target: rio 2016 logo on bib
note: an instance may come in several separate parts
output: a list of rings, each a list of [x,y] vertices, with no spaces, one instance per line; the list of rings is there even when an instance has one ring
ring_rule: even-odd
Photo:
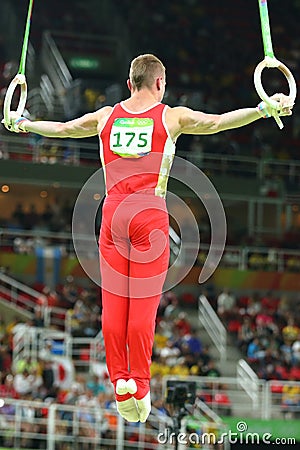
[[[149,118],[116,118],[113,124],[110,135],[110,148],[113,153],[125,158],[139,158],[147,155],[151,152],[154,123],[153,119]]]

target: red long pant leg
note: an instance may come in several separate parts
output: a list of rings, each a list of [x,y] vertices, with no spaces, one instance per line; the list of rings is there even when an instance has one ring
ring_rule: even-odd
[[[110,378],[113,383],[118,379],[122,378],[126,380],[129,378],[129,373],[128,369],[129,365],[127,345],[127,328],[129,299],[128,299],[113,295],[106,291],[102,291],[102,298],[103,307],[102,320],[102,328],[106,351],[106,362]]]
[[[130,377],[136,380],[138,390],[134,398],[141,399],[149,392],[151,358],[154,339],[156,315],[168,267],[169,257],[168,217],[164,209],[149,209],[136,215],[131,225],[136,232],[131,239],[133,247],[130,256],[130,278],[129,283],[130,301],[128,323],[128,337]]]
[[[134,397],[138,399],[141,399],[148,393],[150,384],[150,369],[155,327],[155,322],[156,314],[160,299],[160,294],[159,296],[145,299],[131,299],[130,302],[128,326],[129,365],[130,369],[130,378],[133,378],[136,382],[138,389]]]
[[[102,221],[99,244],[100,248],[100,263],[102,282],[102,329],[106,352],[106,363],[111,381],[115,385],[117,380],[121,378],[127,380],[129,377],[128,367],[129,368],[127,337],[127,331],[129,307],[128,284],[128,277],[129,263],[127,255],[129,255],[129,249],[128,240],[116,237],[112,238],[111,229],[111,216],[114,210],[114,204],[105,204],[105,215]],[[124,395],[121,400],[125,400],[131,396]]]

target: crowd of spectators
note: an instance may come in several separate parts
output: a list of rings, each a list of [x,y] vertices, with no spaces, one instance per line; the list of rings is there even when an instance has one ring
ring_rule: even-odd
[[[48,406],[54,402],[60,405],[57,413],[61,424],[60,434],[69,433],[74,414],[66,406],[71,405],[79,406],[80,437],[94,437],[95,422],[102,424],[97,432],[103,437],[115,437],[116,421],[112,388],[104,365],[101,371],[89,375],[75,372],[65,386],[60,377],[63,371],[59,366],[60,356],[51,352],[51,346],[41,350],[37,359],[21,358],[17,362],[13,360],[13,334],[23,326],[44,328],[45,324],[39,312],[43,306],[43,302],[38,302],[35,316],[25,324],[14,318],[8,323],[1,318],[0,323],[0,372],[1,376],[0,393],[1,398],[43,401],[45,407],[38,410],[25,406],[24,417],[47,418]],[[284,296],[278,298],[274,292],[239,296],[225,288],[220,294],[214,296],[206,294],[230,333],[238,344],[240,350],[248,362],[262,379],[300,381],[300,305],[298,301]],[[174,292],[170,291],[163,294],[159,306],[151,370],[152,380],[151,385],[153,405],[160,414],[168,415],[168,410],[163,400],[162,389],[162,378],[166,375],[177,375],[185,377],[190,375],[214,378],[222,377],[222,371],[215,362],[209,347],[202,342],[197,325],[197,321],[193,319],[193,308],[198,304],[193,294],[177,296]],[[101,329],[101,299],[96,292],[77,285],[71,277],[54,291],[45,289],[45,286],[33,286],[48,296],[49,305],[64,308],[66,312],[67,331],[75,337],[79,336],[92,337]],[[219,384],[217,392],[213,397],[209,381],[198,387],[197,396],[221,414],[231,414],[232,404],[225,385]],[[0,407],[0,420],[5,421],[8,415],[14,416],[15,408],[8,402],[6,406]],[[2,434],[2,445],[12,446],[13,438],[9,431]],[[281,387],[280,395],[283,399],[292,397],[291,389]],[[25,448],[30,445],[30,440],[25,440],[20,448]],[[95,414],[84,410],[84,406],[92,408]],[[24,419],[23,431],[27,431],[28,423]],[[44,448],[42,439],[36,448]],[[35,425],[37,433],[41,432],[41,426]],[[60,450],[70,450],[66,443]],[[130,434],[130,439],[136,439],[136,429],[135,436]]]
[[[209,296],[203,293],[210,302],[228,331],[231,342],[238,346],[241,355],[248,363],[260,379],[271,382],[272,401],[276,407],[280,406],[283,416],[287,419],[299,418],[300,412],[300,299],[297,295],[291,296],[284,294],[280,295],[274,291],[262,293],[257,292],[238,294],[225,288],[218,294]]]
[[[155,52],[166,62],[168,73],[167,81],[170,86],[167,100],[171,103],[188,104],[193,107],[211,112],[219,112],[248,105],[258,100],[251,81],[255,66],[263,57],[258,7],[248,0],[243,5],[247,12],[247,20],[244,16],[244,11],[239,8],[237,2],[225,3],[220,1],[199,3],[193,0],[185,4],[176,1],[170,6],[166,0],[158,3],[156,8],[144,0],[138,4],[141,19],[137,24],[134,16],[130,16],[128,24],[136,52],[151,51]],[[289,122],[289,134],[279,134],[276,129],[265,124],[257,124],[254,132],[252,127],[237,131],[227,140],[220,135],[203,139],[205,151],[221,153],[250,155],[264,157],[264,153],[282,159],[298,159],[297,141],[299,132],[299,125],[296,118]],[[274,1],[272,5],[272,31],[278,57],[285,61],[293,71],[297,71],[299,55],[298,25],[295,19],[299,10],[298,2],[291,2],[291,7],[295,14],[285,11],[281,3]],[[273,70],[268,79],[269,90],[285,89],[284,80]],[[123,15],[129,6],[129,2],[124,1],[121,6]],[[177,95],[171,90],[177,86]]]
[[[67,231],[67,227],[71,226],[72,213],[73,207],[68,200],[67,200],[62,203],[57,197],[54,201],[45,203],[44,210],[39,213],[35,204],[33,203],[29,204],[25,211],[23,203],[17,203],[10,219],[12,228],[14,225],[20,229],[25,230],[31,230],[42,229],[53,232],[62,231]]]
[[[152,375],[156,376],[171,375],[176,375],[221,376],[219,369],[215,365],[208,347],[204,345],[199,337],[197,326],[191,323],[187,313],[183,309],[179,302],[178,296],[171,291],[163,294],[159,308],[155,338],[153,361],[151,369]]]
[[[27,404],[23,406],[21,431],[29,431],[30,425],[35,427],[36,436],[33,440],[29,436],[20,443],[20,448],[45,448],[44,440],[39,438],[39,433],[43,433],[44,421],[49,413],[48,408],[53,402],[59,404],[57,414],[60,429],[55,432],[58,434],[72,434],[73,411],[68,410],[68,406],[78,406],[77,414],[79,423],[79,437],[96,438],[95,423],[99,423],[98,435],[105,439],[116,438],[116,420],[113,390],[104,365],[100,365],[101,369],[89,374],[72,371],[72,376],[65,381],[66,366],[61,366],[63,359],[51,350],[51,343],[46,340],[46,348],[41,348],[37,358],[21,357],[16,362],[13,358],[14,333],[22,327],[27,327],[28,332],[32,326],[44,329],[45,324],[36,317],[26,323],[15,317],[9,322],[5,322],[2,317],[0,321],[0,396],[5,402],[0,408],[0,422],[6,425],[7,431],[0,434],[0,443],[10,448],[15,443],[10,424],[16,412],[16,406],[4,400],[13,399],[42,402],[44,407],[35,409],[34,405]],[[176,295],[171,291],[162,296],[158,314],[153,357],[151,390],[152,388],[153,405],[160,414],[168,415],[168,411],[164,403],[162,389],[162,377],[167,374],[172,375],[197,375],[213,377],[220,377],[221,373],[212,358],[209,348],[203,345],[194,324],[190,321]],[[68,280],[61,291],[62,299],[57,298],[51,301],[74,311],[86,295],[87,290],[78,286],[72,280]],[[128,440],[135,440],[139,429],[128,431]],[[225,388],[223,397],[219,396],[219,405],[221,409],[224,405],[226,395]],[[57,443],[59,450],[69,450],[70,446]],[[40,419],[40,425],[32,421],[34,417]],[[226,409],[229,413],[230,405],[227,397]],[[205,392],[199,392],[199,396],[204,399]],[[90,449],[82,444],[82,449]],[[98,332],[102,323],[98,323]],[[76,328],[74,336],[78,336]]]
[[[171,6],[167,0],[151,3],[144,1],[135,6],[135,14],[129,15],[124,26],[128,30],[127,35],[129,40],[131,53],[153,52],[162,58],[168,69],[168,82],[166,96],[166,103],[186,105],[211,112],[219,112],[252,104],[258,100],[252,81],[252,76],[255,66],[263,57],[258,7],[249,0],[243,5],[247,12],[247,20],[235,1],[229,4],[205,2],[200,4],[193,0],[183,4],[178,1],[173,2]],[[288,133],[279,132],[273,124],[259,123],[252,127],[236,130],[225,137],[221,134],[212,138],[201,137],[206,152],[211,153],[254,156],[268,159],[272,157],[282,160],[299,158],[298,153],[299,125],[296,114],[287,123]],[[34,14],[36,19],[31,31],[31,36],[37,51],[41,44],[43,32],[48,29],[70,33],[88,33],[96,36],[116,33],[117,29],[112,26],[108,16],[112,11],[112,7],[100,6],[95,2],[90,1],[85,4],[81,2],[65,2],[64,7],[59,2],[59,8],[52,5],[50,9],[44,4],[35,5]],[[272,32],[278,58],[284,61],[293,72],[297,72],[299,55],[298,25],[296,18],[299,11],[299,4],[295,1],[291,3],[289,11],[285,11],[280,2],[274,1],[272,5]],[[275,71],[270,71],[267,79],[270,90],[286,90],[285,80]],[[127,0],[116,8],[115,14],[119,14],[123,22],[131,5]],[[188,153],[193,153],[193,138],[187,136],[179,141],[181,148],[188,149]],[[20,20],[26,15],[26,4],[17,9]],[[98,20],[98,13],[103,18],[106,13],[108,20]],[[93,92],[92,88],[87,86],[87,90]]]
[[[34,254],[37,247],[53,247],[60,248],[61,256],[73,255],[73,246],[71,232],[72,219],[74,200],[71,195],[62,199],[58,197],[40,200],[36,202],[29,199],[25,202],[16,201],[12,212],[0,215],[0,226],[2,230],[1,247],[2,251],[24,254]],[[239,211],[231,214],[231,224],[228,228],[227,245],[220,263],[222,267],[235,268],[241,268],[241,263],[244,268],[256,271],[282,272],[297,273],[300,267],[299,244],[300,232],[298,226],[292,226],[283,233],[279,234],[269,233],[263,234],[256,233],[251,236],[247,236],[247,230],[240,231]],[[205,219],[198,219],[201,237],[201,246],[197,257],[193,266],[202,266],[206,260],[207,254],[206,246],[210,245],[210,232]],[[96,216],[95,230],[97,235],[100,228],[101,218],[101,205]],[[185,241],[187,259],[191,243]],[[170,213],[170,222],[173,227],[174,220]],[[174,229],[179,234],[181,229]],[[184,201],[189,202],[189,197]],[[55,238],[55,233],[59,233]]]
[[[62,437],[57,439],[56,448],[60,450],[69,450],[73,448],[72,438],[68,441],[67,436],[70,435],[78,439],[84,438],[91,439],[115,438],[116,422],[112,386],[104,369],[101,373],[88,375],[76,372],[72,361],[68,361],[55,350],[54,340],[48,340],[40,347],[40,343],[36,342],[39,349],[37,357],[27,357],[25,353],[15,361],[13,357],[14,342],[14,334],[20,333],[22,326],[27,335],[38,329],[41,337],[46,330],[45,322],[39,313],[45,305],[42,301],[37,301],[35,316],[26,322],[16,316],[7,321],[0,317],[0,396],[3,402],[0,406],[0,420],[1,426],[0,445],[10,448],[15,448],[16,438],[14,431],[14,418],[17,413],[17,405],[8,401],[13,399],[27,401],[21,408],[21,420],[20,431],[27,433],[34,430],[35,435],[23,435],[18,442],[18,448],[46,448],[45,432],[47,433],[46,423],[49,412],[49,406],[54,402],[60,405],[57,414],[56,434]],[[58,286],[55,292],[40,286],[43,296],[47,296],[48,306],[58,306],[66,311],[79,310],[78,303],[85,304],[85,314],[89,306],[99,317],[99,310],[96,305],[95,293],[91,290],[77,286],[70,277],[63,286]],[[82,334],[76,329],[76,336],[85,336],[86,327],[89,326],[88,336],[91,337],[98,333],[101,325],[97,316],[94,325],[93,315],[90,310],[89,322],[82,330]],[[73,420],[77,421],[78,425],[77,436],[73,435]],[[75,414],[67,407],[77,405],[79,408]],[[90,449],[89,444],[82,442],[80,447],[84,450]],[[33,402],[43,402],[44,407],[36,407]],[[57,327],[52,325],[50,329],[58,333]],[[92,326],[98,326],[95,330],[91,333]]]
[[[37,52],[41,49],[43,34],[46,30],[58,31],[66,33],[99,34],[100,30],[95,18],[93,11],[92,1],[87,2],[67,0],[62,4],[59,0],[55,0],[49,5],[41,3],[34,5],[33,14],[33,21],[30,32],[30,38]],[[27,5],[25,2],[14,9],[21,23],[23,23],[27,13]],[[106,23],[101,20],[101,26],[105,27]]]
[[[257,293],[237,296],[225,288],[217,297],[215,306],[219,316],[234,339],[245,358],[261,379],[269,380],[283,380],[300,381],[300,298],[296,296],[277,295],[276,292]]]

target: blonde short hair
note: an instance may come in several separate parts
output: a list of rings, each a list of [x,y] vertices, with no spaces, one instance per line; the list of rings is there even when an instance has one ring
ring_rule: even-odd
[[[163,64],[157,57],[152,54],[145,54],[137,57],[132,61],[130,66],[129,77],[133,90],[139,90],[144,87],[150,88],[153,84],[156,77],[165,76],[165,68]]]

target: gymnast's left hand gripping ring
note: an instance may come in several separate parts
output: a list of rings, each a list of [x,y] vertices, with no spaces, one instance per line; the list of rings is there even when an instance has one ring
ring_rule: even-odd
[[[259,63],[256,68],[254,74],[254,82],[256,90],[260,98],[268,105],[276,110],[278,106],[278,104],[275,100],[271,99],[265,91],[262,85],[261,75],[264,68],[278,68],[285,76],[288,82],[290,91],[289,96],[294,103],[297,93],[297,86],[294,78],[290,70],[282,63],[275,58],[271,58],[266,56],[264,60]],[[278,115],[274,117],[280,129],[284,127]]]
[[[25,75],[21,74],[17,74],[11,82],[7,90],[4,100],[4,110],[3,108],[4,116],[4,122],[8,127],[10,124],[10,115],[12,99],[15,91],[18,85],[20,85],[21,92],[18,106],[16,111],[19,116],[22,116],[26,105],[27,97],[27,85]]]

